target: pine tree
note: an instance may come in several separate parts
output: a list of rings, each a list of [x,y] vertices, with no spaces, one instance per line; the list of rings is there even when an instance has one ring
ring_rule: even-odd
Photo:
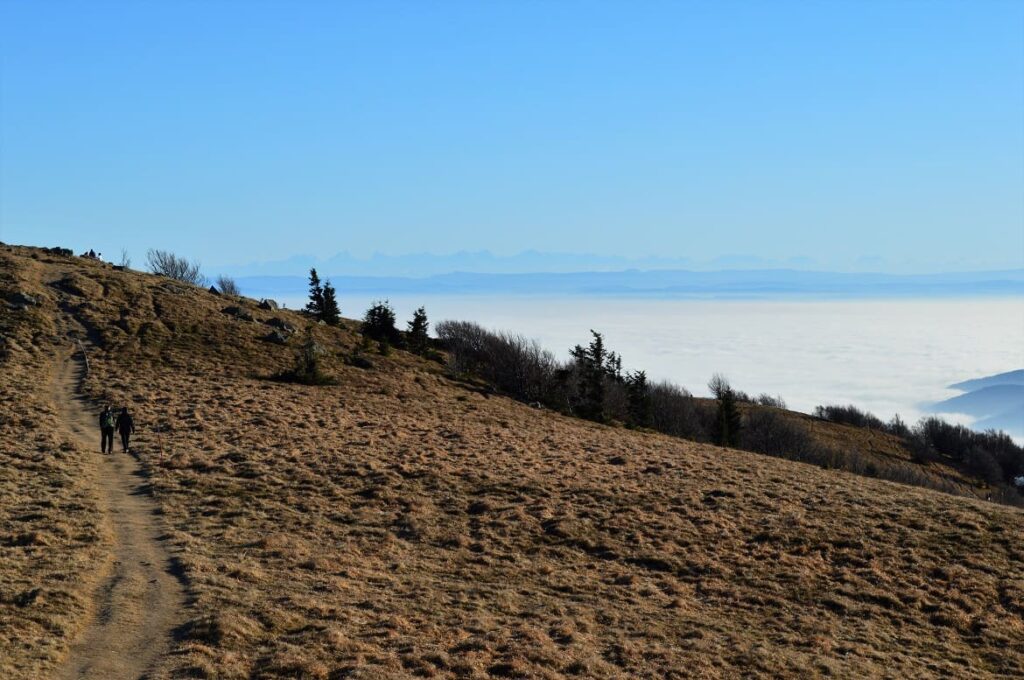
[[[323,299],[322,305],[321,320],[330,325],[337,326],[340,322],[340,309],[337,302],[336,295],[336,290],[327,279],[324,284],[322,293]]]
[[[592,340],[588,347],[584,348],[578,345],[571,350],[581,377],[580,394],[580,415],[585,418],[601,422],[605,419],[605,380],[611,368],[608,364],[608,355],[603,342],[603,336],[598,332],[591,330]]]
[[[315,268],[311,268],[309,280],[309,301],[306,307],[306,311],[316,319],[319,320],[323,318],[324,304],[324,291]]]
[[[740,431],[742,427],[741,416],[737,405],[736,396],[731,386],[723,376],[716,374],[709,383],[709,388],[717,400],[717,411],[712,433],[715,443],[721,446],[734,447],[738,446]]]
[[[407,334],[409,347],[412,352],[423,356],[427,351],[429,347],[429,338],[428,333],[429,325],[424,307],[420,306],[414,313],[412,320],[407,323],[408,329]]]
[[[650,421],[651,413],[651,406],[650,391],[645,371],[638,371],[627,374],[625,381],[628,399],[628,408],[630,423],[637,427],[647,427]]]
[[[382,342],[386,342],[392,345],[400,345],[400,336],[395,325],[396,315],[387,300],[374,303],[365,313],[361,329],[361,333],[366,337]]]

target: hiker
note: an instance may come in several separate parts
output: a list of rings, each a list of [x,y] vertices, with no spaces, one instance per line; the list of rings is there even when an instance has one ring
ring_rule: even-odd
[[[123,407],[116,421],[116,428],[120,435],[124,453],[128,453],[130,448],[129,443],[130,435],[134,433],[134,425],[133,420],[128,411],[127,407]]]
[[[113,453],[113,437],[115,426],[115,419],[114,414],[110,406],[106,405],[100,415],[99,420],[101,431],[101,451],[104,453]]]

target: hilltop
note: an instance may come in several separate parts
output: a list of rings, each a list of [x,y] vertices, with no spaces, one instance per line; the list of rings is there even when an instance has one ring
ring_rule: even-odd
[[[662,678],[695,676],[1001,677],[1024,675],[1024,512],[1006,506],[746,452],[576,419],[507,399],[478,384],[451,378],[442,364],[399,351],[363,356],[355,321],[327,328],[295,312],[96,262],[28,248],[2,247],[0,253],[2,398],[0,411],[0,674],[31,679],[62,672],[81,633],[95,630],[95,606],[120,545],[119,516],[110,512],[112,460],[90,450],[66,428],[68,373],[84,347],[89,369],[78,388],[92,403],[130,404],[136,415],[138,460],[155,513],[148,519],[184,588],[185,599],[172,604],[173,636],[153,663],[152,677],[483,678]],[[882,433],[805,418],[819,437],[893,456],[908,455]],[[310,339],[319,347],[334,385],[304,386],[275,381]]]

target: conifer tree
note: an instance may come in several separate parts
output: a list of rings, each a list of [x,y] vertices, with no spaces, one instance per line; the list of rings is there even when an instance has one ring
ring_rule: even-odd
[[[315,268],[311,268],[309,279],[309,301],[306,307],[306,311],[316,319],[319,320],[322,318],[324,306],[324,292],[319,278]]]
[[[603,335],[591,329],[592,339],[587,348],[578,345],[574,347],[571,353],[575,360],[580,376],[580,415],[585,418],[597,421],[603,421],[605,417],[604,407],[605,397],[605,379],[614,369],[614,365],[609,365],[609,356],[604,346]]]
[[[637,427],[647,427],[650,421],[651,413],[651,405],[650,392],[645,371],[638,371],[627,374],[625,381],[628,399],[628,408],[630,423]]]
[[[740,432],[742,425],[741,416],[737,404],[736,396],[731,386],[723,376],[716,374],[709,383],[709,389],[717,400],[717,411],[712,433],[715,443],[721,446],[734,447],[738,446]]]
[[[324,284],[322,290],[322,307],[320,316],[320,320],[322,320],[329,325],[336,326],[340,323],[340,309],[337,302],[335,289],[328,278]]]
[[[400,344],[400,336],[395,324],[396,319],[395,312],[387,300],[374,303],[365,313],[361,329],[361,333],[366,337],[382,342],[386,342],[395,345]]]
[[[429,347],[429,338],[428,333],[429,325],[424,307],[420,306],[414,313],[412,320],[407,323],[408,329],[407,333],[409,348],[412,352],[423,356],[427,351]]]

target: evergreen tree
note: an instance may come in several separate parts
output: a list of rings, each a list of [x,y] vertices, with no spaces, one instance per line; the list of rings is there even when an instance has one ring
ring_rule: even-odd
[[[324,291],[315,268],[311,268],[309,279],[309,301],[306,307],[306,311],[316,319],[321,320],[324,308]]]
[[[421,306],[414,313],[412,320],[408,322],[408,329],[407,333],[409,347],[412,352],[423,356],[427,351],[429,347],[429,337],[428,333],[429,325],[426,313],[425,308]]]
[[[651,416],[651,406],[650,391],[645,371],[637,371],[627,374],[625,381],[628,399],[628,411],[631,424],[638,427],[648,427]]]
[[[605,378],[614,372],[614,365],[609,365],[609,356],[604,346],[603,337],[600,333],[591,330],[592,338],[591,343],[585,348],[579,345],[575,346],[571,352],[575,360],[580,379],[579,410],[582,417],[600,422],[605,419]]]
[[[715,443],[721,446],[734,447],[738,446],[740,431],[742,427],[741,416],[737,404],[736,396],[731,386],[723,376],[716,374],[709,383],[709,388],[717,400],[717,411],[712,433]]]
[[[336,298],[336,291],[328,279],[324,284],[322,290],[322,307],[320,319],[329,325],[336,326],[340,323],[340,310]]]
[[[396,346],[400,344],[400,336],[395,324],[396,319],[395,312],[387,300],[374,303],[365,313],[361,329],[361,333],[366,337],[381,342],[385,342]]]

